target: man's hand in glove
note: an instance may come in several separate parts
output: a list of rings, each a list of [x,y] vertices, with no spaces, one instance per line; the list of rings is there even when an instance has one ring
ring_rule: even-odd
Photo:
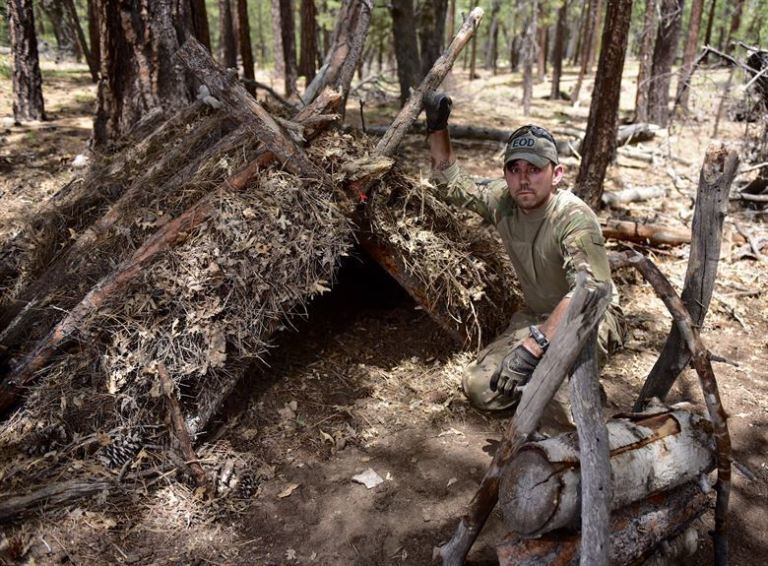
[[[517,387],[527,384],[540,359],[535,356],[527,349],[522,344],[513,349],[504,359],[491,377],[490,385],[491,391],[497,391],[508,396],[513,396]]]
[[[450,97],[444,93],[438,93],[434,91],[428,91],[423,98],[423,102],[426,113],[428,133],[446,129],[452,106],[452,101]]]

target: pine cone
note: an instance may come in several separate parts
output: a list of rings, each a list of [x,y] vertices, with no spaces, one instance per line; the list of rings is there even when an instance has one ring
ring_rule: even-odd
[[[22,450],[29,456],[43,455],[65,445],[68,441],[68,437],[64,426],[60,424],[47,426],[28,435],[22,442]]]
[[[135,433],[113,437],[111,443],[99,450],[96,454],[97,459],[105,466],[109,468],[120,468],[133,459],[142,447],[142,440],[139,434]]]

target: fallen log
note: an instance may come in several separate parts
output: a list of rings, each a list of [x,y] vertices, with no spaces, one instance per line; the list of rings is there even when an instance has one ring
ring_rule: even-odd
[[[433,561],[452,566],[459,566],[463,564],[467,554],[497,502],[502,471],[536,429],[545,407],[550,401],[570,370],[591,333],[596,327],[610,301],[611,290],[609,284],[597,285],[593,282],[588,282],[582,273],[579,278],[567,312],[547,352],[537,367],[528,385],[524,388],[521,400],[496,452],[492,462],[466,512],[461,518],[450,541],[433,550]]]
[[[708,510],[711,499],[694,483],[689,483],[670,491],[656,494],[616,511],[612,516],[610,526],[610,563],[615,565],[638,564],[652,556],[660,544],[673,538],[687,530],[692,522]],[[539,538],[522,538],[518,535],[511,534],[496,548],[500,566],[546,566],[554,564],[561,566],[580,564],[580,535],[556,531]]]
[[[601,199],[603,203],[608,206],[613,206],[626,203],[647,200],[654,198],[665,197],[669,192],[667,188],[659,186],[649,186],[647,187],[634,187],[615,192],[603,192]]]
[[[631,221],[609,220],[600,220],[602,233],[605,238],[627,241],[651,245],[679,245],[691,242],[691,233],[684,229],[653,224],[643,224]]]
[[[610,500],[610,509],[615,510],[658,493],[698,479],[700,475],[713,470],[715,459],[709,423],[698,416],[679,409],[650,415],[638,414],[634,417],[610,420],[607,425],[610,450],[610,473],[613,480],[613,496]],[[579,439],[574,431],[551,438],[524,445],[516,457],[506,466],[500,486],[499,502],[505,525],[510,531],[527,536],[533,536],[564,527],[577,528],[582,507],[582,486]],[[587,505],[583,510],[591,514],[592,509]]]
[[[707,150],[701,170],[692,224],[692,239],[688,264],[681,298],[696,328],[702,326],[713,293],[721,246],[723,224],[727,208],[729,190],[737,171],[739,160],[735,151],[730,151],[723,145],[712,145]],[[691,353],[686,347],[678,325],[674,323],[661,353],[642,388],[634,408],[639,411],[647,401],[654,397],[664,399],[682,370],[687,367],[691,359]]]

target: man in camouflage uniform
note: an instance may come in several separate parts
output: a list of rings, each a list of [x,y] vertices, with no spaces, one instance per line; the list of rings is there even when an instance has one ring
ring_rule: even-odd
[[[472,210],[496,227],[513,264],[523,292],[525,308],[515,313],[507,330],[479,354],[478,358],[465,369],[463,388],[471,403],[478,408],[496,410],[513,407],[519,399],[520,389],[527,382],[547,348],[566,312],[578,271],[587,270],[597,281],[611,281],[610,270],[600,226],[594,212],[572,192],[556,189],[565,171],[559,162],[555,140],[547,130],[533,125],[523,126],[510,135],[504,154],[504,177],[479,188],[459,166],[452,149],[447,127],[452,100],[444,94],[432,93],[425,98],[433,178],[445,191],[448,200]],[[622,340],[619,321],[618,297],[614,286],[613,301],[599,327],[598,344],[602,358]],[[567,394],[560,391],[548,415],[555,423],[566,424],[571,421]]]

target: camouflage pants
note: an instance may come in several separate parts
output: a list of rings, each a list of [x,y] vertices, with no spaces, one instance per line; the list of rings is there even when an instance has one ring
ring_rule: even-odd
[[[511,398],[490,390],[490,378],[505,356],[529,335],[528,326],[540,324],[546,319],[546,315],[537,315],[524,311],[518,311],[513,315],[509,326],[502,334],[480,352],[476,360],[465,367],[463,378],[463,389],[471,404],[477,408],[485,410],[502,410],[510,408],[516,402]],[[623,343],[623,335],[620,310],[616,307],[610,306],[600,324],[598,331],[598,363],[602,366],[608,355]],[[546,411],[542,422],[547,428],[551,427],[560,428],[572,426],[572,420],[568,395],[568,387],[560,387]]]

